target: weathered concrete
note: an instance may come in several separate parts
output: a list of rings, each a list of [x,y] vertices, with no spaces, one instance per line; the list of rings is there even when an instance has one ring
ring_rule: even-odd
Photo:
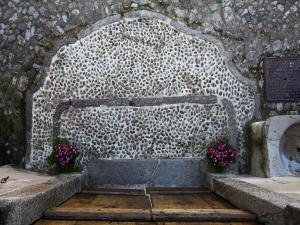
[[[264,150],[264,144],[263,146],[264,140],[263,136],[264,134],[264,126],[265,122],[263,121],[259,121],[261,122],[256,122],[251,124],[250,128],[250,145],[249,143],[250,149],[251,159],[250,170],[250,174],[254,176],[263,177],[267,177],[269,173],[268,166],[268,162],[266,158],[267,156]]]
[[[293,221],[298,221],[299,217],[296,212],[300,209],[300,207],[298,208],[300,201],[294,198],[292,198],[284,194],[272,191],[265,188],[260,185],[247,182],[244,180],[248,181],[253,178],[245,177],[233,176],[219,175],[209,174],[207,178],[210,189],[223,197],[239,208],[245,209],[253,212],[257,214],[259,220],[263,223],[273,225],[295,224],[299,224]],[[286,207],[289,205],[293,205],[295,207]],[[289,217],[289,214],[294,215]]]
[[[182,187],[196,187],[204,185],[204,172],[206,165],[206,163],[198,159],[137,159],[139,160],[131,159],[129,160],[96,160],[89,163],[87,167],[89,177],[88,186],[125,187],[134,187],[136,188],[148,186]]]
[[[11,225],[23,225],[32,224],[35,220],[39,219],[44,211],[63,202],[77,192],[80,192],[85,183],[85,175],[77,173],[69,174],[65,174],[54,176],[50,176],[32,172],[21,169],[16,169],[10,166],[0,167],[0,178],[10,176],[6,183],[0,185],[0,224]]]
[[[288,224],[289,225],[296,225],[300,224],[300,203],[296,203],[298,204],[292,204],[287,206],[286,208],[286,212],[288,219],[289,217]]]
[[[300,200],[300,177],[276,177],[268,178],[248,177],[242,177],[237,179],[247,182],[258,186],[277,193],[280,193],[296,200]]]

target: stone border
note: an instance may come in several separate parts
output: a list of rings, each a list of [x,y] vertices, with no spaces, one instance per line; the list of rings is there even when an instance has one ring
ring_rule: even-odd
[[[167,105],[188,103],[201,104],[213,104],[217,103],[218,99],[215,95],[208,96],[196,96],[163,97],[147,98],[125,98],[103,99],[77,100],[70,100],[65,102],[61,102],[57,107],[55,113],[53,117],[53,138],[60,136],[60,121],[61,115],[64,111],[69,109],[70,107],[79,108],[91,107],[95,107],[103,105],[110,107],[122,106],[141,107],[152,106]],[[237,127],[235,119],[235,113],[234,108],[231,102],[226,99],[222,99],[221,101],[226,110],[228,117],[228,126],[227,131],[231,143],[235,148],[237,144]]]
[[[31,145],[32,125],[32,106],[33,102],[32,98],[35,92],[39,90],[43,85],[50,67],[52,58],[56,55],[60,48],[67,45],[75,43],[78,40],[74,39],[66,39],[55,42],[54,48],[49,52],[47,54],[45,57],[44,61],[43,66],[40,71],[37,78],[36,77],[35,83],[31,88],[27,90],[25,99],[26,103],[26,148],[25,163],[25,167],[27,164],[30,160],[31,149]]]
[[[295,214],[300,211],[300,201],[298,201],[282,194],[274,192],[250,183],[244,181],[238,180],[237,176],[209,174],[207,176],[207,181],[211,190],[229,201],[234,205],[240,208],[251,211],[257,214],[259,220],[267,225],[272,225],[295,224],[290,221],[299,220],[300,216]],[[293,217],[289,218],[291,214]]]
[[[62,203],[75,194],[75,193],[80,192],[85,185],[86,181],[86,176],[84,173],[78,174],[57,175],[51,182],[45,184],[45,183],[40,184],[42,188],[36,190],[38,186],[32,187],[32,191],[30,188],[25,189],[25,191],[20,193],[10,193],[0,196],[0,224],[13,225],[27,225],[31,224],[40,218],[45,210],[58,205]]]
[[[236,121],[235,119],[236,115],[232,102],[227,99],[224,98],[220,101],[222,101],[223,107],[224,105],[228,116],[228,124],[229,124],[227,133],[230,140],[229,140],[231,145],[235,148],[239,147],[238,146],[237,139],[237,126]]]

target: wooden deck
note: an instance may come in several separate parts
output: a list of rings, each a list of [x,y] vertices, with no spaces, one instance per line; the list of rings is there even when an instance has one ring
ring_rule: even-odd
[[[183,189],[161,188],[152,188],[144,190],[122,190],[100,189],[86,189],[71,198],[62,204],[45,212],[43,218],[35,223],[35,225],[104,225],[108,224],[115,225],[145,225],[149,224],[164,225],[230,225],[258,225],[255,215],[247,211],[238,209],[222,198],[205,189],[197,189],[189,188]]]

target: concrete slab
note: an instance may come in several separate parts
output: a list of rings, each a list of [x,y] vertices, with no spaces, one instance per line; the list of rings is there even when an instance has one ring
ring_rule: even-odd
[[[4,178],[8,176],[9,176],[9,178],[6,183],[1,183],[0,186],[0,196],[6,195],[10,193],[14,193],[15,194],[25,189],[29,188],[33,186],[46,184],[51,183],[54,178],[53,176],[49,176],[25,170],[19,168],[15,168],[10,166],[3,166],[1,167],[0,168],[0,179]]]
[[[286,212],[288,219],[289,217],[288,225],[299,225],[300,223],[300,203],[294,204],[296,203],[292,204],[291,204],[286,207]]]
[[[237,207],[251,211],[257,214],[259,220],[265,224],[275,225],[294,224],[299,224],[293,221],[300,221],[300,203],[297,192],[300,189],[299,184],[299,178],[294,177],[268,178],[270,179],[246,176],[224,175],[220,175],[208,174],[207,179],[211,190],[225,198]],[[295,195],[296,192],[296,197],[291,195]]]
[[[65,174],[54,176],[45,175],[9,166],[4,166],[0,168],[0,179],[9,176],[9,178],[6,183],[0,183],[0,224],[11,225],[24,225],[31,224],[42,216],[42,212],[63,202],[77,192],[80,192],[85,183],[85,175],[79,173]]]
[[[283,194],[291,198],[293,198],[297,200],[300,200],[300,177],[278,177],[268,178],[248,177],[240,177],[239,180],[247,182],[269,190],[275,192]]]

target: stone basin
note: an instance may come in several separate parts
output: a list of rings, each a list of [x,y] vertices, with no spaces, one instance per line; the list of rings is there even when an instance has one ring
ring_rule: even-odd
[[[265,121],[258,122],[251,124],[251,150],[252,154],[251,159],[251,175],[266,177],[287,176],[300,176],[300,115],[283,115],[281,116],[274,116]]]
[[[280,141],[280,154],[282,162],[287,170],[293,174],[298,175],[300,175],[300,123],[296,123],[289,127],[284,133]]]

